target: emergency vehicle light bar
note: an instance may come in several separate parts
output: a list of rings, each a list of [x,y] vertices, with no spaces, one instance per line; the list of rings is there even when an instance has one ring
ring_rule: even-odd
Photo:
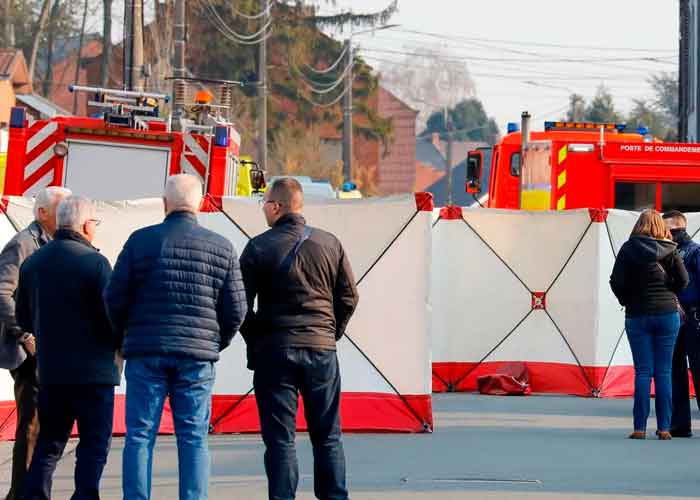
[[[578,122],[546,121],[544,124],[545,131],[577,130],[598,130],[602,127],[605,131],[616,131],[621,132],[625,130],[627,124],[606,123],[584,122]]]

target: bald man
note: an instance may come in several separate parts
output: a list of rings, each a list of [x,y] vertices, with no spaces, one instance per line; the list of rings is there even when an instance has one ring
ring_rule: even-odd
[[[299,477],[295,448],[295,436],[298,394],[303,398],[308,429],[314,452],[314,488],[316,497],[323,500],[346,500],[345,458],[342,444],[339,409],[340,401],[340,377],[335,344],[342,336],[358,301],[354,276],[341,243],[332,234],[307,225],[302,213],[304,203],[302,186],[291,177],[275,181],[262,200],[263,212],[270,229],[250,241],[241,255],[241,268],[248,301],[248,314],[240,330],[248,346],[248,364],[254,371],[254,386],[263,438],[266,448],[264,463],[268,479],[268,493],[271,500],[291,500],[295,498]],[[252,310],[257,296],[257,311]]]

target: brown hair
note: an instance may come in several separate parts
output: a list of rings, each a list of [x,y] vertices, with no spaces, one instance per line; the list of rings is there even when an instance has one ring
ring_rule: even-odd
[[[661,215],[655,210],[651,209],[647,209],[642,212],[637,221],[632,231],[631,236],[646,236],[658,239],[672,239],[671,233],[667,228]]]

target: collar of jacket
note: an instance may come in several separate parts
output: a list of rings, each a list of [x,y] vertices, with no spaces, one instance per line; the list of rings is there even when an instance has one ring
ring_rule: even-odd
[[[170,213],[165,217],[165,221],[188,220],[194,223],[198,223],[196,214],[189,211],[183,211],[175,211]]]
[[[306,225],[305,218],[301,214],[289,213],[291,214],[286,214],[279,218],[274,224],[275,227],[285,225]]]
[[[58,229],[55,234],[54,239],[57,240],[69,240],[76,241],[85,245],[97,251],[97,248],[92,245],[83,235],[73,230],[69,229]]]
[[[43,227],[39,222],[35,220],[27,228],[31,235],[42,245],[52,240],[51,236],[45,231]]]

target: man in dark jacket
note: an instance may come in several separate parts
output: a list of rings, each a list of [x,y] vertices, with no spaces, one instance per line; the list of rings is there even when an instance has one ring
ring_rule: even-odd
[[[268,479],[269,499],[290,500],[295,498],[299,475],[295,451],[295,436],[298,393],[303,397],[308,429],[314,452],[314,488],[317,498],[324,500],[344,500],[348,498],[345,480],[345,459],[342,445],[339,409],[341,392],[336,343],[342,336],[358,301],[358,296],[351,267],[340,242],[330,233],[307,226],[302,215],[303,195],[301,185],[294,179],[284,178],[276,181],[264,196],[263,209],[266,220],[271,229],[249,241],[241,256],[241,266],[248,299],[248,314],[241,331],[247,343],[250,367],[254,369],[254,386],[265,447],[265,467]],[[257,296],[257,311],[252,310]]]
[[[40,386],[39,407],[40,432],[31,465],[24,482],[21,499],[37,500],[50,498],[53,472],[77,420],[80,439],[76,452],[75,489],[72,500],[99,499],[99,481],[106,463],[111,440],[114,404],[114,387],[120,379],[115,358],[118,340],[112,333],[101,298],[111,271],[110,263],[91,245],[98,222],[93,204],[84,197],[71,196],[62,201],[57,210],[58,229],[54,240],[44,246],[27,259],[21,268],[15,314],[20,327],[36,336]]]
[[[225,237],[199,226],[196,215],[202,201],[202,185],[194,176],[183,174],[168,177],[164,198],[166,217],[163,223],[136,231],[130,236],[118,258],[114,272],[104,294],[107,310],[115,331],[124,334],[123,355],[126,360],[126,437],[123,455],[123,497],[130,500],[145,500],[150,498],[152,455],[165,398],[169,395],[177,439],[179,463],[180,500],[198,500],[208,497],[209,460],[207,438],[211,408],[211,396],[215,375],[214,364],[219,358],[219,353],[230,344],[246,313],[246,300],[237,257],[232,245]]]
[[[15,315],[15,294],[19,278],[19,271],[22,264],[31,254],[50,241],[56,230],[56,209],[60,201],[71,194],[70,190],[60,187],[49,187],[40,191],[36,196],[33,209],[35,220],[26,228],[16,234],[5,246],[0,255],[0,368],[9,369],[14,381],[14,388],[17,420],[12,465],[11,485],[6,500],[16,500],[26,472],[29,467],[38,434],[37,400],[39,387],[36,373],[35,342],[34,336],[18,327]]]
[[[681,327],[675,344],[672,373],[673,385],[673,409],[671,425],[671,434],[675,437],[692,437],[691,420],[691,412],[689,396],[688,363],[696,395],[696,401],[700,410],[700,246],[692,240],[687,231],[687,220],[683,213],[676,211],[664,213],[663,217],[677,244],[679,253],[682,257],[690,279],[688,287],[678,295],[686,314],[686,322]]]

